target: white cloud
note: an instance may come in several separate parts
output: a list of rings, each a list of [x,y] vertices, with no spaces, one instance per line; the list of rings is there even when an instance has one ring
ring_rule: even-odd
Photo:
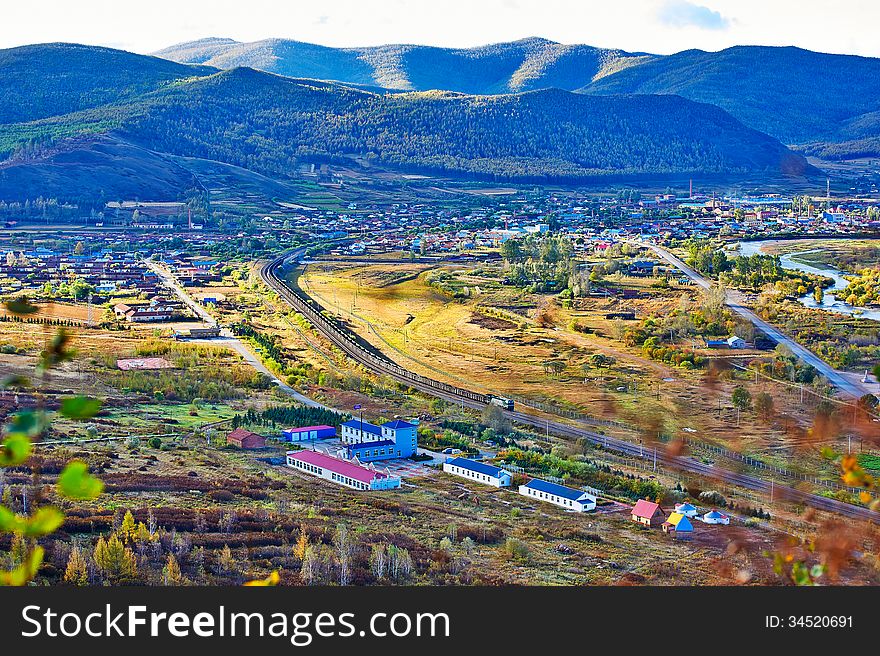
[[[677,0],[664,4],[657,14],[662,23],[675,27],[695,27],[710,30],[722,30],[730,26],[730,20],[719,13],[704,6],[685,1]]]

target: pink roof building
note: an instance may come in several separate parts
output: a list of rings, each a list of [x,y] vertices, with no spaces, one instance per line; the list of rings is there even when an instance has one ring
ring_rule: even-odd
[[[316,451],[306,450],[287,452],[287,462],[288,466],[350,488],[364,490],[383,490],[399,488],[401,480],[387,472],[381,472],[371,467],[366,467],[354,462],[345,460]]]

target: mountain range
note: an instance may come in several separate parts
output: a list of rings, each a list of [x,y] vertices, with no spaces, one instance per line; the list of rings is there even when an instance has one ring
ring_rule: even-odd
[[[791,144],[850,140],[878,136],[877,113],[880,109],[880,59],[845,55],[826,54],[790,47],[738,46],[715,52],[688,50],[667,56],[557,43],[538,37],[513,42],[465,49],[402,45],[355,48],[334,48],[281,39],[242,43],[227,39],[208,39],[171,46],[154,54],[184,64],[202,64],[222,69],[244,66],[288,76],[329,80],[400,90],[424,91],[438,89],[474,94],[499,94],[551,88],[594,94],[672,94],[721,107],[747,125]]]
[[[717,53],[687,52],[666,56],[557,44],[537,38],[467,50],[405,46],[341,49],[277,40],[244,45],[227,39],[212,39],[176,46],[151,56],[77,44],[45,44],[0,51],[0,198],[47,197],[169,199],[198,183],[185,159],[218,162],[282,179],[304,163],[334,163],[366,171],[383,169],[500,181],[573,183],[695,177],[742,178],[816,175],[803,156],[785,146],[778,137],[807,149],[837,149],[838,155],[855,143],[868,147],[880,133],[878,60],[817,54],[794,49],[735,48]],[[848,79],[863,86],[859,95],[840,91]],[[839,100],[806,109],[836,93]],[[825,61],[821,76],[813,64]]]

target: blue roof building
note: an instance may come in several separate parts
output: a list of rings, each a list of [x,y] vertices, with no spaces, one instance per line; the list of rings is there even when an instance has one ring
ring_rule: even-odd
[[[595,509],[597,501],[596,496],[584,490],[572,488],[540,479],[532,479],[526,484],[519,486],[519,493],[524,496],[556,505],[571,511],[584,512]]]
[[[447,460],[443,467],[444,472],[496,487],[510,487],[512,480],[512,475],[507,471],[489,464],[460,457],[456,457]]]
[[[355,455],[362,461],[393,458],[408,458],[417,452],[417,432],[418,424],[398,419],[381,425],[376,425],[360,419],[353,419],[341,424],[341,441],[348,450],[351,457]]]

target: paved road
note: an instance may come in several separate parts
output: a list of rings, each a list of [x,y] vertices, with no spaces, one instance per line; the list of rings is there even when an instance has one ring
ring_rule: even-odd
[[[167,268],[160,264],[148,259],[145,262],[148,268],[154,272],[163,280],[164,284],[171,288],[180,299],[183,302],[200,318],[210,326],[216,326],[217,322],[204,307],[203,307],[191,297],[177,281],[173,275]]]
[[[306,406],[317,408],[331,409],[304,395],[285,383],[267,368],[258,357],[250,348],[227,329],[223,329],[221,337],[210,339],[196,339],[188,341],[225,346],[239,353],[244,360],[259,372],[271,378],[273,382],[282,392]],[[147,266],[161,277],[164,283],[199,317],[212,327],[217,325],[216,319],[203,307],[194,300],[177,281],[168,269],[151,260],[146,260]]]
[[[812,366],[842,392],[849,396],[859,398],[869,390],[832,367],[815,354],[804,347],[772,325],[761,318],[744,305],[744,296],[736,290],[728,290],[726,294],[726,303],[735,313],[751,322],[775,342],[784,344],[802,361]],[[642,243],[664,260],[682,271],[696,284],[705,289],[710,289],[712,283],[677,257],[662,247],[648,243]]]

